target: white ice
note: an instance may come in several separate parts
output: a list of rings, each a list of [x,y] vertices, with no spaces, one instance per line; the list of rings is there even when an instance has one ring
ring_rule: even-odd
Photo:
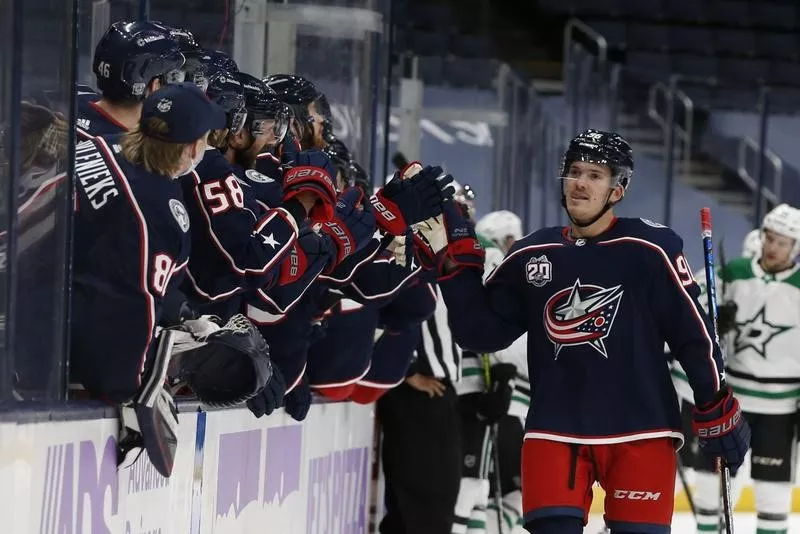
[[[736,512],[734,519],[734,532],[737,534],[756,534],[756,517],[755,513]],[[696,524],[690,513],[678,513],[673,517],[672,534],[696,534]],[[603,528],[603,520],[601,514],[592,514],[588,524],[584,531],[587,534],[599,534]],[[790,523],[789,534],[800,534],[800,514],[793,514]]]

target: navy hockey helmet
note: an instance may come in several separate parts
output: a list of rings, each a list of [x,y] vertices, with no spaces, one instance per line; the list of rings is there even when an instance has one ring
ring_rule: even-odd
[[[161,78],[167,83],[167,74],[180,69],[186,61],[177,44],[172,38],[168,29],[157,23],[149,22],[123,22],[113,23],[100,40],[95,50],[93,65],[93,71],[97,79],[97,84],[104,97],[116,100],[144,101],[147,87],[153,79]]]
[[[582,132],[572,139],[563,157],[561,169],[561,178],[568,177],[572,162],[581,161],[606,166],[611,171],[612,181],[604,206],[595,216],[586,221],[578,222],[569,212],[563,185],[561,198],[562,204],[573,224],[579,227],[585,227],[589,226],[601,218],[618,200],[613,202],[610,200],[614,187],[621,186],[624,194],[630,184],[633,173],[633,152],[629,143],[619,134],[597,130],[589,129]]]
[[[226,53],[220,50],[216,50],[212,51],[206,51],[209,57],[208,66],[211,71],[223,70],[232,73],[238,73],[239,69],[237,63]]]
[[[278,99],[266,86],[261,80],[248,74],[239,72],[236,75],[244,90],[245,104],[248,112],[247,125],[252,135],[258,135],[271,130],[278,144],[282,141],[288,130],[292,115],[290,107]]]
[[[621,186],[626,190],[630,183],[633,173],[633,152],[629,142],[617,133],[588,129],[575,137],[570,143],[563,157],[561,171],[561,177],[568,176],[569,169],[572,163],[576,161],[588,162],[606,166],[610,169],[614,181],[613,186]]]
[[[212,59],[211,55],[202,48],[197,42],[194,36],[189,30],[180,28],[170,28],[170,34],[173,40],[177,42],[180,50],[186,60],[181,70],[183,71],[185,80],[194,83],[202,90],[206,91],[208,87],[209,65]]]
[[[308,110],[309,104],[319,102],[317,110],[323,117],[322,127],[325,131],[325,123],[329,122],[330,108],[324,96],[311,81],[299,75],[275,74],[265,78],[264,82],[270,91],[281,101],[288,105],[299,123],[301,130],[300,134],[307,142],[311,134],[311,126],[314,120]]]
[[[244,126],[247,118],[247,112],[245,103],[244,88],[237,78],[235,74],[223,71],[219,71],[211,76],[208,80],[207,96],[225,110],[227,118],[227,126],[229,133],[234,134],[238,133]]]

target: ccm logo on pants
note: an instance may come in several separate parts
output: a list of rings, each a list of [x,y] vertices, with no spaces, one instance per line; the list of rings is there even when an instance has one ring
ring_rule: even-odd
[[[661,495],[661,492],[638,491],[626,490],[615,490],[613,495],[615,499],[644,500],[650,500],[655,501],[659,499]]]

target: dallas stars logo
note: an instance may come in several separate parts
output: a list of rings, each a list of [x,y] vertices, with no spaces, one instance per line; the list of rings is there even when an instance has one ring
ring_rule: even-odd
[[[765,313],[765,306],[762,307],[753,318],[745,321],[736,323],[736,336],[734,342],[734,346],[737,353],[745,349],[750,348],[760,355],[761,357],[766,358],[766,351],[768,343],[776,336],[781,334],[792,328],[792,326],[776,325],[766,320]]]

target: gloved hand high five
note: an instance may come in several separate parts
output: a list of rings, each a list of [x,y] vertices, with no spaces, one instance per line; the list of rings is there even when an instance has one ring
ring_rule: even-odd
[[[337,171],[330,159],[321,151],[315,149],[297,153],[293,161],[285,167],[283,177],[284,202],[289,200],[302,193],[312,193],[316,198],[316,202],[309,213],[309,219],[320,224],[329,221],[333,218],[337,196],[334,181]]]
[[[705,455],[713,459],[719,457],[734,475],[741,465],[750,446],[751,430],[741,411],[741,407],[729,388],[720,391],[721,398],[717,401],[704,406],[696,407],[693,411],[693,430],[698,437],[701,449]]]
[[[444,173],[441,167],[426,167],[416,172],[421,166],[415,161],[400,173],[396,173],[392,179],[370,199],[375,210],[378,226],[383,230],[393,235],[403,235],[410,225],[441,214],[443,201],[451,198],[455,192],[452,176]]]
[[[370,205],[362,202],[364,197],[362,190],[356,187],[350,187],[343,192],[336,204],[335,214],[332,220],[321,225],[321,231],[329,236],[337,247],[337,264],[369,243],[376,229],[375,217]]]
[[[441,220],[437,217],[431,220],[415,225],[415,242],[419,251],[418,258],[423,265],[432,264],[438,269],[440,276],[445,274],[445,266],[452,263],[457,271],[464,267],[473,267],[483,269],[485,257],[485,252],[479,242],[472,222],[467,218],[459,204],[453,201],[448,201],[443,204]]]

